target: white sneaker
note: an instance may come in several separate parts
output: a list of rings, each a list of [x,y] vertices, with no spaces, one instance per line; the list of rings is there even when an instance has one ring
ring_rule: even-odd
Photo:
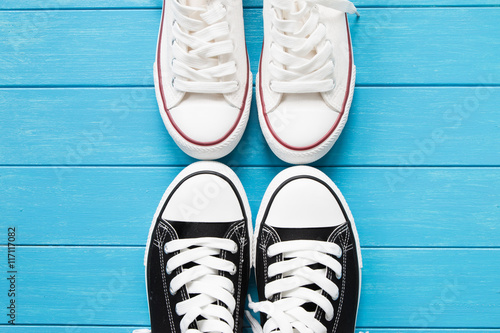
[[[346,13],[357,13],[356,9],[350,1],[344,0],[264,0],[264,40],[257,82],[257,103],[259,111],[259,120],[265,138],[273,152],[281,159],[288,163],[301,164],[314,162],[325,155],[331,148],[340,134],[347,120],[353,95],[355,80],[355,70],[348,22]]]
[[[200,159],[215,159],[223,157],[233,150],[241,138],[248,120],[251,101],[252,82],[245,42],[243,19],[242,1],[216,0],[164,0],[163,9],[154,68],[156,94],[160,112],[168,132],[180,148],[190,156]]]

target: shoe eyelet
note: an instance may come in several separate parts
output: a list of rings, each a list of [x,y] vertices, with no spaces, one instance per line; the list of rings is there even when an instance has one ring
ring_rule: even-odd
[[[176,293],[176,291],[175,293],[170,285],[169,290],[170,293],[173,297]]]
[[[175,77],[173,77],[171,82],[171,86],[174,88],[175,88],[174,85],[175,81]]]
[[[171,45],[173,46],[175,44],[176,40],[176,38],[173,38],[171,41]]]
[[[176,20],[175,18],[172,22],[172,26],[174,26],[176,24]]]
[[[174,64],[174,60],[176,60],[175,56],[174,58],[172,58],[171,62],[171,66],[175,65]]]
[[[235,264],[231,272],[230,271],[230,275],[235,275],[237,271],[237,268]]]
[[[236,243],[235,244],[233,248],[230,252],[233,254],[236,254],[238,250],[238,247]]]

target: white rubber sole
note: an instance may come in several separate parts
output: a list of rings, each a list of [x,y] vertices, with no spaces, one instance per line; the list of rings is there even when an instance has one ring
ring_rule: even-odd
[[[249,71],[247,95],[246,97],[245,106],[241,118],[236,127],[228,137],[223,141],[217,144],[209,146],[203,146],[194,144],[185,139],[174,127],[166,113],[163,101],[159,87],[159,83],[156,62],[154,63],[154,76],[155,92],[159,108],[160,114],[167,130],[174,141],[183,152],[194,158],[202,160],[212,160],[221,158],[229,154],[238,144],[242,137],[248,122],[251,105],[253,81],[252,73]]]
[[[291,178],[304,175],[311,176],[319,179],[326,183],[335,193],[340,200],[342,205],[346,212],[350,221],[356,243],[356,248],[359,266],[359,285],[358,306],[361,293],[362,275],[362,268],[363,266],[359,238],[353,216],[345,199],[340,191],[333,181],[325,174],[319,170],[315,168],[307,166],[293,166],[282,171],[277,175],[273,179],[266,190],[257,214],[252,249],[252,267],[255,268],[256,258],[256,252],[257,240],[261,226],[262,220],[270,200],[274,192],[280,187],[282,183]]]
[[[265,121],[261,102],[259,73],[257,74],[256,83],[256,92],[258,115],[260,126],[266,141],[273,152],[276,156],[285,162],[292,164],[308,164],[317,161],[328,153],[335,143],[343,130],[347,121],[354,93],[355,80],[356,76],[356,67],[353,65],[351,77],[350,89],[344,112],[337,127],[328,138],[316,147],[306,150],[292,150],[282,145],[272,134]]]
[[[145,271],[146,291],[148,290],[147,271],[147,265],[149,250],[151,243],[152,235],[159,215],[167,199],[179,183],[188,176],[194,173],[202,171],[212,171],[223,175],[229,179],[234,185],[242,200],[246,216],[250,243],[254,239],[253,234],[253,229],[251,212],[247,197],[242,184],[237,175],[228,167],[222,163],[210,161],[200,161],[192,164],[183,169],[173,180],[163,195],[161,200],[157,208],[150,227],[145,251],[144,260]],[[250,245],[250,250],[252,251],[252,242]],[[148,296],[148,310],[149,308],[149,294]],[[252,252],[250,255],[252,259]]]

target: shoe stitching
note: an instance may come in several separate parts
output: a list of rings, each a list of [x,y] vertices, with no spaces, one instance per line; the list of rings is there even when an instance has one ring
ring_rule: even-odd
[[[243,236],[245,235],[241,235],[240,240],[240,248],[241,246],[240,253],[239,267],[238,282],[238,287],[237,298],[236,302],[237,302],[236,312],[235,317],[236,315],[236,320],[234,328],[235,333],[236,332],[239,326],[240,311],[241,293],[241,289],[243,274],[244,249],[246,244],[246,237]],[[246,223],[242,225],[245,227]]]
[[[341,241],[343,254],[342,259],[343,257],[342,272],[342,285],[341,292],[339,298],[339,305],[337,310],[336,317],[333,329],[333,332],[336,332],[339,322],[342,309],[345,292],[345,288],[347,275],[346,262],[346,257],[345,253],[347,252],[346,248],[347,248],[349,237],[350,239],[350,232],[348,227],[347,229],[347,222],[343,228],[342,226],[342,233],[337,234]]]
[[[241,291],[243,262],[244,248],[246,244],[246,237],[244,236],[244,232],[240,233],[238,238],[240,245],[240,255],[238,271],[238,286],[236,304],[236,310],[234,315],[233,313],[233,317],[235,317],[235,324],[233,330],[235,333],[239,326],[239,315],[241,296]],[[230,238],[240,229],[244,228],[246,225],[246,220],[239,221],[241,222],[236,222],[226,234],[224,237],[226,238]],[[222,259],[225,259],[227,251],[223,251],[222,256],[221,254]]]
[[[346,223],[340,227],[338,227],[334,230],[332,232],[327,239],[327,242],[331,242],[333,237],[335,237],[347,227]],[[321,317],[324,313],[324,312],[319,306],[316,307],[315,318],[319,321]],[[327,268],[327,278],[331,280],[333,276],[333,272],[334,271],[329,268]],[[326,292],[322,290],[322,295],[326,297],[328,296]],[[330,255],[330,256],[334,257],[331,255]]]
[[[169,296],[169,292],[166,287],[167,281],[166,282],[165,269],[164,270],[165,265],[163,247],[162,245],[160,249],[160,265],[161,265],[160,269],[162,276],[163,286],[165,299],[167,304],[168,316],[169,321],[172,332],[176,333],[175,325],[173,322],[173,314],[171,309]],[[159,225],[162,230],[164,230],[161,235],[160,244],[163,244],[166,237],[166,233],[167,231],[173,240],[172,234],[167,225],[163,225],[161,220]],[[158,235],[158,228],[157,233]]]
[[[263,225],[261,237],[261,241],[259,245],[259,247],[261,250],[265,250],[266,246],[267,242],[268,243],[270,235],[270,231],[266,229]]]
[[[277,236],[272,233],[271,229],[264,225],[262,231],[268,233],[264,241],[264,238],[260,247],[262,251],[262,252],[264,271],[264,278],[265,286],[268,282],[268,273],[267,254],[267,250],[271,237],[274,242],[276,242],[276,237]]]
[[[179,238],[176,231],[175,230],[168,221],[161,220],[161,222],[160,226],[164,228],[168,232],[172,239],[177,239]],[[183,300],[189,299],[190,298],[186,288],[185,286],[180,289],[181,296]],[[181,272],[182,268],[180,267],[175,270],[177,274]],[[176,254],[179,253],[178,251]],[[163,247],[162,250],[163,252]]]
[[[263,231],[267,231],[269,235],[267,239],[263,249],[264,273],[264,277],[265,285],[267,285],[268,281],[268,274],[267,253],[267,249],[269,245],[270,238],[272,238],[273,242],[276,243],[281,242],[281,240],[279,236],[276,231],[272,227],[265,225],[263,227]],[[281,294],[277,294],[272,297],[272,302],[274,302],[281,299]],[[283,260],[282,255],[278,255],[277,257],[276,255],[276,262],[281,261]],[[280,279],[282,275],[280,274],[276,276],[276,279]]]

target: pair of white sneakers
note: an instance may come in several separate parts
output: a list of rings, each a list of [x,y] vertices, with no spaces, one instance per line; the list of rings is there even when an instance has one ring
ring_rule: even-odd
[[[254,333],[354,333],[360,293],[362,263],[358,236],[352,215],[343,196],[333,182],[322,172],[312,167],[296,166],[283,170],[272,181],[264,194],[256,220],[254,233],[249,203],[242,185],[236,174],[229,167],[217,162],[204,161],[192,164],[179,173],[166,191],[158,207],[150,229],[145,255],[146,279],[151,329],[136,330],[135,333],[193,333],[212,332],[233,333],[242,332],[247,291],[252,266],[254,268],[259,302],[249,301],[249,308],[261,314],[260,323],[246,312]]]
[[[346,0],[264,0],[264,39],[256,85],[259,120],[264,137],[272,150],[280,159],[293,164],[305,164],[313,162],[324,156],[332,147],[346,124],[353,95],[356,69],[354,65],[347,13],[358,13],[353,4]],[[184,152],[197,159],[218,159],[228,154],[236,147],[244,132],[249,116],[252,92],[252,78],[245,42],[242,0],[164,0],[154,69],[156,94],[162,118],[170,135]]]

